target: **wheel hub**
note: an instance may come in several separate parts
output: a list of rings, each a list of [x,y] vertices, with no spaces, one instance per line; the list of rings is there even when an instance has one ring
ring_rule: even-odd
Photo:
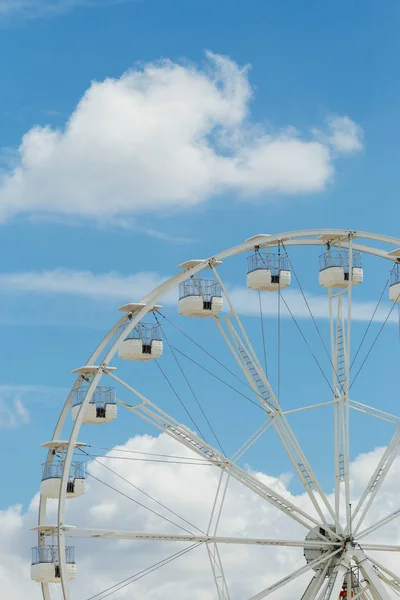
[[[328,551],[332,551],[341,547],[339,546],[334,546],[333,543],[340,541],[321,525],[311,530],[306,536],[305,540],[315,542],[321,541],[324,544],[319,547],[310,548],[304,547],[304,556],[308,565],[319,558]],[[332,558],[327,572],[328,577],[332,573],[335,567],[339,562],[348,543],[355,543],[349,538],[340,536],[343,544],[342,551]],[[328,524],[329,529],[333,532],[336,532],[336,527],[332,524]],[[316,571],[321,568],[319,564],[312,568]],[[326,545],[326,542],[332,542],[332,546],[330,547]],[[322,534],[324,539],[320,538]]]

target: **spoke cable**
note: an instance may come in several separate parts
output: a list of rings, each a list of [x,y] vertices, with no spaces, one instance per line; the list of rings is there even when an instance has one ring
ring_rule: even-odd
[[[156,361],[156,365],[164,377],[174,394],[189,417],[196,430],[197,430],[204,441],[207,441],[204,435],[201,431],[201,430],[196,423],[194,419],[187,408],[185,404],[182,400],[180,396],[168,377],[160,365],[158,361]]]
[[[224,369],[252,392],[256,394],[262,402],[263,400],[261,395],[256,393],[250,385],[222,363],[181,329],[177,326],[164,315],[158,311],[156,311],[161,316],[178,331],[186,337]],[[263,410],[260,405],[218,376],[198,362],[174,346],[170,345],[174,350],[182,355],[222,383],[250,402],[259,409]]]
[[[194,344],[201,350],[211,358],[231,375],[247,387],[249,387],[246,381],[245,381],[240,377],[233,371],[227,367],[217,358],[208,351],[203,347],[184,331],[176,325],[169,319],[165,315],[158,311],[155,311],[163,318],[173,327],[183,335]]]
[[[185,531],[185,532],[193,536],[193,533],[182,526],[169,519],[169,518],[154,510],[108,483],[89,472],[87,473],[90,477],[128,499],[132,501],[143,508]],[[161,503],[128,480],[123,477],[111,469],[95,458],[94,461],[96,462],[127,483],[164,508],[202,533],[205,533],[195,526]],[[82,454],[87,454],[81,448]]]
[[[192,466],[212,466],[212,464],[207,461],[199,462],[191,462],[190,459],[186,460],[173,460],[153,459],[149,459],[129,457],[111,456],[107,455],[95,454],[88,454],[86,455],[92,459],[101,458],[111,459],[124,460],[138,462],[145,462],[169,464],[194,465]]]
[[[364,333],[357,350],[351,363],[350,370],[352,369],[358,355],[363,345],[370,328],[372,325],[375,316],[378,310],[384,294],[387,288],[390,281],[391,275],[396,266],[394,265],[391,271],[383,289],[369,322]],[[400,309],[400,304],[399,307]]]
[[[191,460],[196,461],[206,462],[206,459],[198,457],[192,457],[176,455],[172,455],[159,453],[154,453],[138,451],[117,448],[99,447],[91,444],[87,444],[84,448],[92,448],[97,450],[116,451],[125,453],[136,454],[147,456],[161,457],[164,458]]]
[[[392,313],[396,304],[394,301],[389,311],[378,332],[369,350],[359,368],[350,386],[350,390],[351,389],[358,377],[361,371],[369,357],[384,328]]]
[[[264,358],[265,374],[268,380],[267,358],[266,345],[264,327],[264,321],[261,296],[261,292],[259,289],[258,293],[259,303],[260,316],[261,328],[262,336],[263,352]]]
[[[327,383],[335,397],[334,391],[330,382],[320,364],[318,360],[310,346],[302,330],[290,308],[287,302],[281,293],[281,298],[293,320],[299,332],[311,354],[322,375]]]
[[[235,388],[208,369],[186,354],[182,351],[177,348],[172,346],[176,352],[177,351],[180,354],[199,367],[206,372],[238,394],[250,402],[259,409],[264,411],[261,405],[250,398]],[[255,391],[249,386],[248,386],[251,391]],[[261,395],[257,394],[261,399],[262,399]]]
[[[184,555],[203,544],[205,542],[198,542],[178,552],[177,552],[147,568],[140,571],[134,575],[121,581],[118,583],[86,599],[87,600],[103,600],[116,592],[117,592],[147,575],[153,572],[176,559]]]
[[[174,350],[170,344],[168,340],[167,335],[163,329],[163,334],[167,344],[181,373],[187,384],[191,393],[207,424],[210,430],[220,449],[224,455],[226,454],[211,423],[206,414],[195,392],[178,359]],[[160,325],[157,315],[153,314],[158,325]]]
[[[281,242],[284,250],[288,259],[289,263],[294,275],[305,303],[314,325],[320,339],[323,347],[331,365],[334,368],[333,362],[323,338],[323,337],[317,323],[311,310],[311,308],[305,294],[298,277],[291,260],[289,255],[283,242]]]

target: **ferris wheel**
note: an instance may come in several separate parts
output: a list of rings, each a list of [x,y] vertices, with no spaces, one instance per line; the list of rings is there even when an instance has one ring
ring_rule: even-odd
[[[75,562],[75,543],[98,544],[103,540],[127,540],[151,544],[177,544],[171,561],[198,547],[208,556],[215,600],[244,600],[230,584],[220,549],[225,546],[300,548],[304,556],[303,565],[256,593],[249,592],[246,599],[281,598],[286,587],[309,576],[302,589],[297,587],[290,597],[300,600],[337,600],[342,597],[365,600],[389,600],[400,594],[400,578],[385,559],[400,551],[400,546],[379,543],[379,532],[400,516],[399,507],[371,521],[371,514],[400,448],[400,418],[382,407],[370,406],[366,398],[354,398],[352,387],[367,362],[370,366],[383,329],[393,321],[400,303],[400,239],[370,233],[344,230],[313,230],[254,236],[243,243],[203,260],[189,260],[179,265],[179,271],[137,302],[119,307],[122,316],[102,340],[84,366],[73,371],[77,378],[62,410],[51,440],[42,446],[48,450],[42,471],[36,545],[33,549],[31,578],[40,583],[44,600],[61,596],[65,600],[81,600],[72,587],[79,563],[79,546]],[[206,528],[193,530],[183,518],[186,527],[172,531],[135,531],[76,526],[67,520],[66,510],[86,493],[90,470],[86,468],[85,457],[90,463],[91,434],[102,423],[102,440],[107,439],[107,428],[131,417],[131,431],[143,421],[147,432],[162,433],[175,441],[189,465],[206,464],[219,476]],[[285,517],[301,535],[297,539],[220,535],[219,526],[230,482],[234,482]],[[197,368],[218,385],[226,384],[229,407],[235,406],[231,397],[236,390],[255,412],[255,430],[245,439],[238,435],[235,452],[222,451],[221,429],[197,398],[193,373]],[[351,468],[353,435],[350,426],[353,413],[390,425],[394,429],[369,477],[363,493],[352,490]],[[244,457],[251,453],[256,457],[258,444],[269,435],[282,450],[306,500],[300,505],[245,466]],[[281,362],[285,356],[282,319],[291,324],[304,353],[309,353],[315,370],[304,376],[310,385],[298,399],[309,398],[309,402],[286,409],[283,388],[285,375]],[[321,481],[312,465],[320,461],[324,442],[306,444],[309,457],[291,421],[292,415],[315,413],[324,409],[322,440],[332,438],[333,455],[321,461],[327,471],[332,464],[332,482]],[[156,363],[165,388],[174,391],[181,404],[180,419],[174,418],[162,400],[147,393],[146,384],[150,376],[140,374]],[[202,421],[201,429],[193,416],[185,395],[180,393],[162,365],[169,352],[197,404]],[[260,320],[253,319],[249,333],[232,279],[241,268],[244,276],[247,258],[245,301],[260,308]],[[359,319],[358,291],[368,284],[378,299],[365,326]],[[302,277],[313,278],[325,301],[324,308],[309,299],[301,283]],[[273,347],[267,322],[274,319],[277,343],[272,368],[267,363],[267,349]],[[295,289],[308,319],[300,319],[289,292]],[[265,474],[272,468],[273,453],[260,459]],[[160,517],[177,513],[163,504],[158,498]],[[173,334],[184,337],[185,351],[170,341]],[[379,265],[381,277],[367,267],[368,259]],[[201,431],[205,424],[216,442],[212,445]],[[50,499],[57,502],[56,520],[49,512]],[[323,385],[313,399],[314,382],[319,376]],[[203,365],[200,355],[215,363],[215,371]],[[195,360],[186,348],[192,346],[197,353]],[[175,291],[178,311],[171,309]],[[376,316],[385,310],[389,309],[376,324]],[[93,590],[97,599],[103,598],[100,590]],[[149,508],[155,499],[147,494]],[[377,282],[384,282],[382,294]],[[212,402],[219,402],[219,391]]]

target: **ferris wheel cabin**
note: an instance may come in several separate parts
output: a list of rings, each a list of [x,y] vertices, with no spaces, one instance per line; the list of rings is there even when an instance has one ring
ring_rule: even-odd
[[[178,310],[180,314],[184,316],[204,318],[219,314],[223,308],[223,301],[221,287],[219,283],[213,279],[206,279],[193,275],[179,285],[179,295]],[[204,261],[201,260],[191,260],[179,265],[179,268],[188,270]],[[221,261],[217,261],[216,265],[222,264]]]
[[[83,424],[103,424],[115,420],[117,416],[116,396],[115,389],[111,387],[97,386],[94,391],[85,412],[83,419]],[[73,391],[72,419],[75,421],[88,390],[89,386],[85,385],[78,388]]]
[[[31,579],[40,583],[61,583],[61,579],[58,546],[54,543],[50,545],[40,545],[32,548]],[[66,546],[66,563],[67,579],[72,580],[76,578],[75,549],[73,546]]]
[[[320,285],[326,288],[332,288],[345,289],[349,286],[350,274],[350,268],[349,253],[347,249],[339,248],[331,248],[328,244],[328,250],[324,253],[320,255],[320,264],[319,281]],[[363,280],[363,270],[361,264],[361,253],[352,251],[352,263],[351,286],[361,284]]]
[[[391,273],[390,279],[389,296],[390,300],[394,302],[400,303],[400,264],[396,263]]]
[[[132,361],[147,361],[158,358],[163,354],[163,342],[161,338],[161,325],[152,323],[138,323],[125,339],[122,343],[118,351],[119,358]],[[122,327],[127,328],[126,325]]]
[[[61,487],[61,481],[63,470],[63,460],[54,460],[51,462],[46,462],[42,464],[42,478],[40,488],[41,495],[48,498],[59,498]],[[86,490],[86,483],[85,464],[82,462],[72,462],[70,472],[67,484],[66,498],[75,498],[83,495]]]
[[[291,282],[291,274],[289,269],[287,256],[281,256],[268,250],[264,251],[257,250],[247,258],[247,263],[248,267],[247,272],[246,284],[248,288],[253,290],[274,292],[289,286]]]
[[[42,466],[42,477],[40,487],[41,495],[46,498],[53,498],[57,499],[60,495],[64,461],[64,456],[68,445],[67,441],[53,441],[41,445],[51,451],[53,456],[57,454],[61,454],[61,458],[48,459]],[[66,493],[66,498],[70,499],[82,496],[86,490],[86,476],[85,463],[76,461],[71,464]],[[74,446],[78,448],[86,445],[78,442]]]

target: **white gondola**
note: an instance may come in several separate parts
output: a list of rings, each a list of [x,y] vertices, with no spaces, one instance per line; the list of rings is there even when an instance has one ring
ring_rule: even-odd
[[[40,488],[41,495],[47,498],[59,498],[60,494],[62,473],[63,471],[63,460],[59,459],[47,462],[42,465],[42,478]],[[76,461],[71,464],[70,472],[67,484],[66,495],[67,499],[75,498],[83,495],[86,490],[86,482],[85,463]]]
[[[100,424],[109,422],[115,420],[117,417],[117,409],[115,397],[115,388],[99,386],[97,386],[94,391],[89,403],[86,408],[83,420],[83,424]],[[72,419],[75,421],[89,386],[83,386],[74,390],[73,393]]]
[[[395,302],[400,303],[400,265],[397,263],[391,273],[390,282],[389,293],[389,297],[391,301]]]
[[[205,318],[215,315],[221,312],[223,308],[223,302],[220,284],[214,280],[204,279],[193,277],[179,284],[179,298],[178,309],[180,314],[184,316]]]
[[[348,250],[340,248],[328,248],[327,252],[320,255],[320,264],[319,281],[320,285],[326,288],[335,288],[344,289],[348,287],[350,275],[349,260]],[[352,286],[357,285],[363,282],[363,270],[361,266],[361,256],[359,252],[353,252],[352,259]]]
[[[59,561],[58,546],[54,544],[51,545],[42,545],[32,548],[31,579],[40,583],[61,583]],[[75,548],[71,546],[66,546],[66,575],[70,581],[76,577]]]
[[[248,288],[253,290],[274,292],[289,286],[291,282],[291,274],[289,269],[287,257],[268,251],[264,251],[256,250],[252,255],[247,258],[248,269],[247,273],[246,284]]]
[[[138,323],[122,343],[118,351],[118,356],[122,359],[126,360],[147,361],[158,358],[163,354],[163,343],[161,337],[161,325],[150,323]]]

